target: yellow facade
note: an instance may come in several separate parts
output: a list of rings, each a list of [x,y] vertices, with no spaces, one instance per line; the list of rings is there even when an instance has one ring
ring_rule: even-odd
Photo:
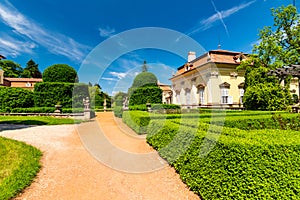
[[[242,107],[242,103],[244,79],[244,71],[237,71],[236,69],[245,56],[238,52],[233,52],[221,50],[214,50],[216,51],[211,51],[179,67],[177,73],[170,79],[172,82],[172,92],[173,94],[172,103],[191,108],[199,107]]]

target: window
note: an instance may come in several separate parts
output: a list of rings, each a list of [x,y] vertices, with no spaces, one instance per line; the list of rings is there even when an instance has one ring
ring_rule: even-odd
[[[200,88],[199,91],[199,102],[201,105],[204,104],[204,88]]]
[[[240,95],[240,104],[244,104],[243,103],[244,89],[242,88],[239,89]]]
[[[229,93],[229,89],[227,88],[221,88],[221,103],[224,104],[228,104],[229,102],[229,95],[228,97]]]

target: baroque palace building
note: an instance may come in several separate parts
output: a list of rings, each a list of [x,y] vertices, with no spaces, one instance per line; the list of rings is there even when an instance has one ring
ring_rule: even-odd
[[[172,83],[172,95],[173,93],[172,103],[180,105],[184,108],[207,107],[234,107],[238,108],[243,107],[244,81],[244,71],[236,69],[243,60],[247,59],[247,55],[240,52],[236,52],[218,49],[219,50],[212,50],[196,58],[196,52],[188,52],[188,59],[186,63],[178,68],[176,73],[170,79]]]
[[[236,52],[218,49],[219,50],[212,50],[196,58],[196,52],[189,52],[187,62],[178,68],[176,73],[170,79],[172,83],[172,98],[170,98],[172,103],[180,105],[184,108],[206,107],[241,108],[243,107],[244,81],[245,70],[237,70],[237,68],[243,60],[246,60],[248,55],[241,52]],[[291,79],[290,90],[292,95],[296,94],[299,98],[299,78],[295,77]],[[281,85],[285,85],[283,81]]]

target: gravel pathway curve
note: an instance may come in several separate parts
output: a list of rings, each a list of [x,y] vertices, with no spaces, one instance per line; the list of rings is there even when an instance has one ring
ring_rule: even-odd
[[[42,168],[34,182],[21,194],[14,199],[21,200],[61,200],[75,199],[118,200],[172,200],[199,199],[199,197],[190,191],[181,181],[179,176],[172,167],[166,166],[156,171],[145,173],[128,173],[115,170],[100,162],[89,153],[80,138],[83,133],[76,125],[61,125],[57,126],[48,126],[22,127],[15,130],[7,130],[0,132],[1,136],[23,141],[36,147],[43,151],[42,164]],[[155,152],[145,141],[145,139],[138,137],[132,137],[132,132],[119,120],[115,120],[112,113],[109,112],[105,113],[97,113],[96,123],[98,123],[106,138],[113,144],[124,150],[137,153]]]

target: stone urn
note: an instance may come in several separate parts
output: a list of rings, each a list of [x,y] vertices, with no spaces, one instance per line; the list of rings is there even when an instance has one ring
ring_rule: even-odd
[[[55,111],[53,112],[57,113],[61,113],[62,105],[58,104],[56,105],[55,106]]]

